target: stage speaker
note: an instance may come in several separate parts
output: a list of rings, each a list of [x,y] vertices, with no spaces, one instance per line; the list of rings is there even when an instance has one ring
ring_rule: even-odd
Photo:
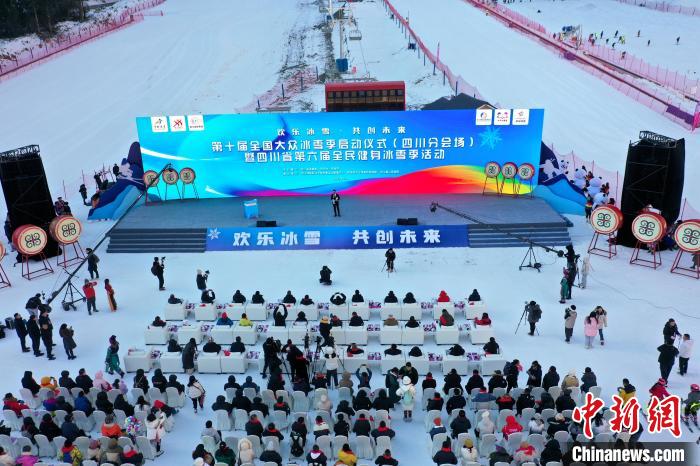
[[[49,190],[39,148],[36,144],[1,153],[0,154],[0,178],[12,230],[24,224],[31,224],[41,227],[47,232],[48,242],[44,252],[47,257],[53,257],[60,253],[59,246],[48,232],[49,223],[56,217],[52,197]]]
[[[275,227],[277,226],[277,222],[273,220],[269,221],[262,220],[258,220],[256,224],[257,227]]]
[[[618,235],[618,245],[633,246],[637,243],[631,231],[632,221],[645,206],[650,205],[659,210],[670,226],[676,221],[680,213],[684,183],[685,145],[684,139],[677,140],[644,130],[640,135],[640,140],[629,145],[620,208],[624,216],[624,224]]]
[[[413,226],[418,225],[418,221],[417,218],[397,218],[397,225],[406,226]]]

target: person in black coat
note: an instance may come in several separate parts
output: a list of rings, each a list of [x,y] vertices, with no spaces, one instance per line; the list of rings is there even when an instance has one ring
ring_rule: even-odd
[[[665,325],[663,329],[663,334],[665,342],[673,344],[676,337],[681,335],[679,331],[676,323],[674,319],[669,319]]]
[[[375,429],[371,431],[372,438],[376,441],[377,438],[383,436],[389,437],[391,439],[395,438],[395,433],[392,429],[387,426],[385,421],[380,421],[379,426]]]
[[[291,425],[291,432],[295,432],[305,439],[308,434],[308,429],[304,417],[298,417],[296,421]]]
[[[27,332],[31,340],[32,348],[33,352],[36,357],[44,356],[44,353],[40,351],[41,332],[39,326],[38,321],[36,316],[31,315],[27,323]]]
[[[19,339],[21,344],[22,352],[27,352],[31,351],[26,345],[26,338],[28,334],[26,325],[26,321],[23,319],[19,313],[14,313],[14,325],[16,333]]]
[[[244,353],[245,351],[245,346],[243,342],[241,341],[241,337],[237,336],[235,340],[230,346],[229,351],[233,353]]]
[[[186,345],[182,352],[181,358],[182,358],[183,369],[188,373],[191,373],[194,369],[194,362],[195,356],[197,352],[197,346],[195,338],[190,338],[189,342]]]
[[[350,405],[349,401],[347,400],[343,400],[338,403],[335,412],[337,416],[338,413],[342,413],[346,415],[348,419],[350,419],[355,416],[355,411]]]
[[[256,291],[252,297],[251,299],[251,303],[254,304],[262,304],[266,301],[264,301],[264,297],[262,295],[259,291]]]
[[[429,388],[436,389],[437,387],[437,382],[435,378],[434,380],[432,373],[428,372],[426,376],[421,385],[423,391],[424,391]]]
[[[243,304],[247,301],[246,300],[245,296],[239,291],[241,290],[236,290],[232,298],[232,302],[236,304]]]
[[[481,301],[481,298],[479,293],[477,289],[473,289],[472,293],[469,295],[468,300],[470,302],[474,302]]]
[[[445,440],[442,445],[442,447],[433,457],[433,461],[439,466],[445,464],[452,464],[456,465],[458,463],[457,459],[455,455],[451,449],[451,444],[450,440]]]
[[[75,381],[70,377],[70,372],[66,370],[62,370],[60,378],[59,376],[58,382],[59,386],[68,389],[69,391],[73,388],[77,387],[77,385]]]
[[[300,301],[300,305],[307,306],[313,305],[314,303],[314,301],[310,298],[308,294],[306,294]]]
[[[450,388],[457,388],[461,387],[461,378],[454,367],[445,377],[444,380],[443,393],[448,395]]]
[[[351,327],[356,327],[363,326],[364,322],[362,318],[356,313],[358,312],[353,311],[348,325]]]
[[[79,371],[78,375],[75,380],[76,385],[84,391],[84,393],[88,393],[93,386],[93,381],[89,375],[87,375],[85,369],[81,368]]]
[[[500,347],[498,343],[496,342],[495,337],[490,337],[489,342],[487,342],[483,347],[483,351],[484,349],[485,353],[492,354],[499,354],[500,352]]]
[[[470,395],[473,389],[477,388],[478,389],[485,388],[484,381],[477,369],[474,369],[472,376],[468,380],[467,384],[465,386],[465,393]]]
[[[85,432],[83,430],[79,429],[77,425],[74,421],[72,414],[68,413],[65,417],[63,423],[61,427],[61,434],[64,438],[72,443],[80,436],[85,436]]]
[[[507,388],[507,383],[500,370],[496,370],[490,379],[488,385],[489,393],[493,393],[495,388]]]
[[[327,466],[327,458],[325,454],[321,451],[318,445],[313,445],[312,449],[309,452],[306,457],[307,465],[310,466]]]
[[[62,435],[61,429],[55,424],[51,415],[47,413],[43,415],[42,420],[40,423],[39,428],[40,433],[46,436],[50,442],[53,442],[54,438]]]
[[[255,435],[262,439],[262,434],[264,430],[262,424],[255,414],[251,414],[249,421],[245,425],[246,435]]]
[[[398,299],[395,295],[394,292],[390,290],[387,296],[385,297],[384,302],[385,303],[398,303]]]
[[[184,392],[184,385],[177,380],[177,376],[174,374],[170,374],[172,375],[169,375],[168,381],[166,385],[166,390],[168,387],[172,387],[176,389],[180,395]]]
[[[151,381],[152,385],[160,390],[161,393],[165,393],[167,385],[167,380],[164,376],[161,369],[155,369],[154,375],[152,376]]]
[[[264,403],[262,401],[261,397],[256,396],[253,400],[251,407],[253,411],[257,410],[263,413],[264,417],[268,417],[269,413],[269,407]]]
[[[41,339],[45,347],[46,351],[47,358],[54,361],[55,357],[52,353],[53,347],[53,325],[49,316],[48,310],[42,311],[38,321],[40,332]]]
[[[259,458],[260,461],[264,463],[275,463],[279,466],[281,466],[283,461],[281,456],[276,450],[275,452],[273,444],[271,440]]]
[[[359,418],[356,421],[353,427],[352,432],[359,436],[369,436],[371,432],[371,425],[369,421],[364,414],[360,414]]]
[[[233,409],[242,409],[249,413],[252,409],[252,403],[249,398],[243,395],[243,388],[237,390],[236,394],[232,400],[231,405]]]
[[[372,408],[376,410],[382,410],[391,411],[395,405],[387,395],[386,389],[379,389],[377,396],[372,403]]]
[[[200,269],[197,270],[196,281],[196,285],[198,290],[203,291],[207,289],[207,282],[209,274],[209,271],[204,272]]]
[[[282,303],[287,304],[296,304],[297,300],[296,299],[293,295],[289,289],[286,294],[283,298]]]
[[[676,357],[679,353],[678,349],[673,345],[673,340],[666,340],[663,344],[658,347],[659,355],[658,359],[660,372],[662,378],[667,381],[675,361]]]
[[[522,414],[523,409],[530,408],[535,408],[535,399],[531,396],[529,387],[528,386],[518,398],[516,402],[516,409],[518,417]]]
[[[86,248],[87,258],[87,271],[89,272],[91,279],[95,278],[99,279],[99,275],[98,264],[100,259],[94,252],[92,248]]]
[[[403,303],[406,304],[414,304],[416,303],[416,299],[413,294],[412,292],[407,292],[404,298],[403,299]]]
[[[543,392],[540,397],[540,402],[536,406],[536,412],[541,414],[544,409],[556,409],[555,402],[552,396],[547,392]]]
[[[362,295],[359,291],[360,290],[355,290],[355,291],[352,297],[351,298],[351,302],[354,303],[360,303],[364,302],[364,299]]]
[[[367,396],[365,391],[359,391],[353,400],[353,409],[357,411],[360,410],[371,410],[371,400]]]
[[[542,382],[542,370],[541,366],[537,361],[533,361],[530,368],[528,369],[527,374],[528,375],[527,386],[532,387],[537,387],[541,386]]]
[[[331,285],[332,283],[331,277],[332,271],[325,264],[320,271],[319,274],[320,274],[319,283],[326,285]]]
[[[389,355],[396,356],[401,354],[402,352],[397,346],[396,344],[391,344],[391,346],[387,349],[384,352],[385,355]]]
[[[120,394],[116,396],[114,403],[114,409],[118,409],[124,411],[127,417],[134,415],[134,407],[125,400],[124,395]]]
[[[398,466],[398,461],[391,456],[391,450],[386,449],[383,454],[384,455],[378,456],[375,460],[375,464],[378,466]]]
[[[542,382],[542,386],[546,392],[550,387],[559,385],[560,377],[557,371],[555,366],[550,366],[549,370],[544,376]]]
[[[346,418],[344,414],[340,413],[333,427],[334,433],[336,436],[340,435],[344,436],[349,437],[350,433],[350,427],[349,423],[345,420]]]
[[[581,378],[581,386],[580,388],[582,393],[589,392],[590,388],[597,385],[597,378],[595,374],[590,367],[586,367],[583,374]]]
[[[518,388],[518,384],[519,368],[518,370],[519,363],[519,359],[515,359],[508,365],[507,363],[504,373],[507,383],[507,387],[509,391],[513,388]]]
[[[460,409],[457,416],[453,420],[449,426],[451,430],[451,437],[454,439],[458,438],[459,434],[463,433],[467,433],[471,428],[471,424],[469,420],[466,416],[466,412],[462,409]]]
[[[420,322],[416,320],[414,316],[409,316],[409,320],[406,323],[406,328],[417,328],[420,326]]]
[[[205,304],[213,304],[215,301],[216,297],[214,291],[210,289],[206,289],[202,291],[201,298],[201,302]]]
[[[22,380],[21,378],[21,383],[22,387],[31,391],[34,396],[36,396],[40,389],[40,385],[34,380],[33,375],[31,371],[25,371]]]
[[[446,411],[448,415],[451,415],[452,411],[456,409],[460,409],[460,410],[466,406],[467,402],[465,398],[462,394],[460,389],[455,389],[453,396],[448,399],[445,405]]]
[[[562,462],[562,457],[561,446],[557,440],[552,439],[547,442],[540,456],[540,464],[545,465],[550,462]]]
[[[109,400],[106,392],[99,392],[96,397],[94,405],[96,409],[104,412],[107,414],[113,414],[114,406]]]
[[[335,292],[330,298],[330,302],[335,305],[338,306],[344,305],[346,302],[346,296],[345,294],[340,292]]]
[[[555,403],[556,410],[561,413],[565,410],[572,410],[576,408],[576,403],[571,396],[571,391],[566,388],[556,400]]]
[[[435,392],[435,393],[432,399],[428,400],[426,409],[427,411],[431,411],[435,410],[438,411],[442,411],[443,406],[444,404],[444,400],[441,396],[439,392]]]

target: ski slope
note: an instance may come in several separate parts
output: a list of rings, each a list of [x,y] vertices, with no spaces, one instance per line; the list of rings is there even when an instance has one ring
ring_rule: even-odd
[[[136,116],[199,113],[232,113],[275,85],[286,55],[296,44],[289,44],[287,36],[297,23],[307,28],[320,19],[315,5],[297,0],[289,1],[283,11],[278,9],[279,3],[272,0],[238,2],[170,0],[161,6],[165,16],[146,16],[144,21],[102,37],[0,82],[1,115],[0,151],[30,144],[40,145],[50,187],[56,197],[62,192],[61,180],[78,180],[82,168],[90,179],[94,169],[121,159],[126,153],[131,142],[137,139],[134,120]]]
[[[571,0],[556,2],[544,0],[536,0],[529,2],[516,2],[507,6],[513,10],[521,13],[542,24],[551,32],[559,32],[563,26],[582,26],[584,39],[590,34],[604,32],[603,40],[598,39],[597,44],[604,44],[606,39],[610,39],[609,46],[618,41],[614,38],[615,30],[626,37],[625,44],[617,43],[614,49],[627,52],[643,59],[653,65],[659,65],[674,71],[680,71],[695,79],[700,75],[700,64],[698,47],[695,37],[700,25],[700,16],[677,15],[626,4],[611,0],[596,1],[586,0]],[[680,37],[679,45],[676,45],[676,37]],[[641,37],[636,37],[639,30]],[[647,46],[648,39],[652,43]]]
[[[410,14],[411,25],[427,44],[440,44],[440,57],[456,74],[460,74],[490,100],[512,108],[545,108],[544,141],[553,144],[558,152],[567,153],[573,150],[581,157],[607,169],[624,171],[628,143],[637,139],[640,130],[649,130],[677,138],[686,138],[686,173],[690,176],[700,168],[697,155],[700,151],[700,132],[690,133],[664,117],[618,92],[604,82],[572,65],[544,47],[509,28],[461,0],[444,0],[436,4],[415,0],[394,0],[394,4],[404,16]],[[685,194],[691,202],[700,198],[700,187],[693,183],[685,183]]]

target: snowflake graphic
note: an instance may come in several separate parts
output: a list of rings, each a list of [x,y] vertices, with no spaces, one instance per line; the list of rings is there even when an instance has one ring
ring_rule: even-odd
[[[486,130],[478,134],[480,141],[480,147],[488,146],[490,149],[494,149],[502,139],[500,135],[500,131],[498,128],[488,127]]]
[[[219,238],[220,232],[217,228],[213,228],[215,229],[209,229],[208,234],[208,236],[210,240],[214,240]]]

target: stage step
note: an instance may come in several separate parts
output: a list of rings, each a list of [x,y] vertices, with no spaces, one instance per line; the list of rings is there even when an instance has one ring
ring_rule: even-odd
[[[108,253],[174,253],[178,252],[187,253],[201,253],[206,251],[206,229],[121,229],[110,234],[110,241],[107,249]]]
[[[566,223],[534,224],[490,225],[470,225],[469,230],[469,239],[470,247],[479,248],[518,247],[526,247],[528,243],[518,238],[526,239],[540,245],[549,246],[565,246],[571,242]]]

